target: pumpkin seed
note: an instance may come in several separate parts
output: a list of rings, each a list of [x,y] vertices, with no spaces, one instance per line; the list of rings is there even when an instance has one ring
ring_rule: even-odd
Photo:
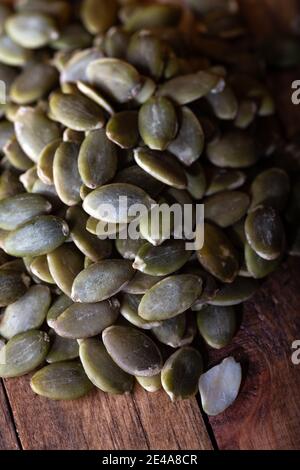
[[[198,387],[199,378],[203,370],[203,363],[201,354],[196,349],[189,347],[183,347],[171,355],[164,365],[161,375],[162,386],[172,401],[180,399],[186,399],[196,395]]]
[[[246,129],[253,121],[255,117],[257,110],[257,105],[252,101],[248,100],[244,100],[240,102],[238,111],[236,117],[235,122],[235,126],[241,129]]]
[[[106,132],[107,137],[113,142],[122,148],[129,149],[134,147],[138,144],[139,140],[138,119],[138,113],[135,111],[124,111],[113,115],[107,123]]]
[[[49,102],[50,110],[55,120],[69,128],[78,131],[88,131],[101,128],[104,124],[104,118],[103,113],[99,106],[85,96],[72,94],[65,94],[57,92],[52,94]]]
[[[127,293],[134,294],[144,294],[152,287],[164,277],[162,276],[154,276],[140,272],[136,272],[131,280],[126,285],[122,290]]]
[[[15,137],[10,138],[7,142],[3,148],[3,152],[12,166],[18,170],[25,171],[32,167],[33,163],[27,156],[23,151]]]
[[[197,324],[200,333],[205,340],[207,344],[213,348],[218,349],[222,348],[228,345],[232,339],[236,331],[236,315],[233,307],[227,306],[211,306],[205,306],[197,313]]]
[[[261,257],[267,260],[273,260],[279,258],[282,252],[284,237],[282,222],[277,212],[271,207],[263,207],[259,206],[247,216],[245,223],[245,231],[248,243],[255,252]]]
[[[31,56],[31,52],[15,42],[7,35],[0,35],[0,61],[4,64],[12,66],[21,66],[25,65],[28,60],[29,60]]]
[[[93,337],[101,333],[106,328],[115,322],[119,313],[119,303],[115,300],[109,300],[101,302],[84,304],[75,303],[69,307],[52,323],[52,327],[59,336],[66,338],[72,339]]]
[[[79,346],[76,340],[69,339],[67,338],[63,338],[57,335],[54,331],[50,331],[51,345],[49,352],[45,360],[49,363],[55,363],[75,359],[79,356]]]
[[[134,271],[129,261],[125,260],[114,260],[110,259],[95,263],[78,274],[74,281],[72,291],[72,299],[76,302],[98,302],[110,298],[122,289],[129,281],[133,277]]]
[[[149,322],[142,319],[138,314],[138,307],[141,299],[141,295],[132,294],[128,293],[123,294],[120,308],[120,312],[123,317],[130,323],[135,326],[142,329],[148,330],[155,327],[159,325],[159,322]]]
[[[112,26],[105,35],[104,42],[104,47],[107,57],[114,57],[120,59],[125,59],[127,54],[128,45],[129,43],[130,37],[129,33],[125,31],[122,27]]]
[[[146,242],[143,238],[134,239],[128,238],[125,239],[117,238],[115,242],[116,249],[123,258],[128,259],[134,260],[139,250]]]
[[[71,51],[76,49],[88,47],[91,45],[92,39],[91,35],[85,30],[81,24],[73,23],[74,24],[67,25],[61,33],[60,31],[59,37],[51,42],[51,47],[56,50]]]
[[[151,78],[147,77],[142,77],[142,83],[140,91],[137,94],[134,99],[134,102],[138,104],[139,105],[144,103],[148,101],[154,94],[156,90],[156,83]]]
[[[36,63],[26,67],[22,73],[16,78],[11,87],[10,92],[10,99],[20,105],[27,105],[40,99],[52,90],[58,82],[58,74],[56,70],[53,66],[46,64],[42,64]]]
[[[149,174],[144,172],[138,165],[134,165],[123,169],[115,176],[114,182],[131,184],[132,185],[137,186],[141,188],[145,191],[152,197],[156,197],[160,193],[164,186],[161,182],[154,178]]]
[[[35,276],[42,281],[51,284],[55,284],[55,282],[49,270],[49,268],[46,255],[42,255],[35,258],[33,260],[30,265],[30,270],[34,276]]]
[[[80,202],[80,194],[81,180],[78,169],[78,163],[79,147],[77,144],[70,142],[61,142],[55,152],[53,163],[53,181],[58,195],[62,202],[69,206],[75,205]]]
[[[202,280],[197,276],[186,274],[181,274],[168,277],[155,284],[151,289],[147,291],[140,302],[138,312],[141,317],[148,321],[159,321],[168,319],[174,317],[187,310],[188,310],[200,295],[202,290]]]
[[[207,155],[210,161],[217,167],[240,168],[246,168],[255,164],[258,157],[255,143],[251,136],[244,131],[237,130],[235,131],[227,132],[219,139],[208,144],[207,149]]]
[[[98,219],[89,218],[96,222],[95,223],[95,233],[99,239],[105,239],[108,237],[113,239],[118,236],[118,234],[123,232],[123,230],[127,230],[127,224],[110,224],[106,222],[97,220]],[[133,240],[128,239],[129,242]],[[87,231],[88,229],[88,223],[87,225]]]
[[[236,189],[240,187],[244,184],[246,180],[246,176],[244,172],[237,170],[217,169],[213,170],[206,193],[208,197],[226,190],[232,190]]]
[[[44,147],[38,159],[37,166],[37,174],[38,176],[44,184],[53,185],[53,164],[56,151],[61,143],[61,140],[55,140]]]
[[[181,343],[186,331],[187,325],[187,318],[185,313],[181,314],[176,316],[176,317],[165,320],[156,326],[153,326],[151,330],[152,334],[162,343],[167,345],[173,348],[177,348],[180,347]]]
[[[213,110],[215,114],[219,119],[226,120],[232,120],[236,118],[238,111],[238,101],[233,91],[229,86],[225,86],[225,88],[221,92],[217,93],[209,93],[206,97]]]
[[[143,388],[147,391],[151,393],[157,392],[158,391],[162,388],[161,379],[161,374],[159,374],[149,377],[145,377],[137,376],[135,377],[137,381],[141,386]]]
[[[150,29],[153,27],[159,28],[160,27],[177,26],[180,20],[181,16],[181,10],[178,6],[169,4],[165,5],[152,3],[154,4],[140,6],[136,5],[131,12],[125,22],[125,29],[131,32],[136,31],[140,29]]]
[[[153,376],[158,374],[162,367],[162,358],[159,350],[155,344],[150,338],[140,331],[132,327],[116,326],[118,325],[107,328],[103,331],[102,336],[104,345],[108,353],[116,364],[123,370],[129,374],[140,376]]]
[[[41,331],[31,330],[16,336],[9,340],[0,352],[0,377],[5,378],[16,377],[24,375],[30,372],[43,363],[49,350],[50,342],[48,335]]]
[[[81,9],[81,18],[83,23],[85,27],[91,34],[95,34],[102,33],[106,31],[112,26],[114,25],[117,19],[117,15],[118,7],[117,0],[84,0]]]
[[[9,140],[13,137],[14,133],[14,129],[12,124],[10,122],[6,121],[1,121],[0,124],[0,151],[2,152]]]
[[[221,287],[214,297],[214,298],[208,301],[209,304],[217,306],[230,306],[239,304],[248,300],[254,294],[258,287],[258,283],[254,279],[250,279],[242,277],[238,277],[230,284],[228,284]]]
[[[75,83],[79,81],[86,82],[87,80],[87,68],[90,63],[94,61],[103,57],[103,52],[97,48],[91,48],[84,50],[75,52],[71,56],[67,61],[62,67],[60,78],[61,83]],[[81,89],[83,94],[85,94]]]
[[[70,297],[72,288],[73,282],[75,278],[83,268],[83,258],[82,254],[78,251],[76,247],[69,243],[67,244],[65,243],[47,255],[47,260],[50,272],[56,284],[61,290],[64,293]]]
[[[4,199],[15,195],[24,191],[24,189],[22,185],[19,180],[18,174],[12,169],[7,169],[2,172],[0,176],[0,201]]]
[[[15,302],[7,306],[0,318],[0,333],[4,338],[9,339],[19,334],[33,329],[37,329],[42,325],[44,321],[51,302],[50,289],[45,286],[32,286],[24,295]]]
[[[3,307],[11,304],[19,299],[20,297],[24,295],[28,288],[30,283],[30,278],[21,272],[9,269],[0,269],[0,306]]]
[[[238,394],[241,383],[242,373],[240,364],[232,357],[228,357],[219,364],[201,375],[199,382],[199,389],[201,398],[202,406],[205,412],[206,413],[211,416],[215,416],[221,413],[234,402]]]
[[[19,257],[30,256],[39,256],[49,253],[62,244],[66,239],[69,233],[68,225],[60,218],[53,216],[45,216],[41,215],[34,218],[22,225],[20,227],[9,233],[4,242],[4,249],[8,254]]]
[[[67,296],[63,294],[61,294],[54,302],[49,310],[47,314],[47,321],[48,325],[52,328],[55,321],[67,308],[73,304],[73,301]]]
[[[84,95],[105,110],[110,115],[114,114],[114,110],[110,104],[100,91],[94,87],[82,81],[77,80],[77,84],[78,90]]]
[[[256,177],[251,186],[252,199],[251,206],[251,210],[256,208],[257,206],[262,205],[272,206],[275,210],[281,211],[285,208],[290,190],[289,178],[286,172],[279,168],[271,168],[261,173]]]
[[[55,23],[51,17],[37,12],[23,12],[10,16],[6,22],[6,31],[13,41],[22,46],[29,49],[34,49],[46,46],[49,42],[58,38],[59,36]]]
[[[4,27],[6,19],[9,17],[10,13],[11,13],[9,8],[7,7],[9,6],[3,5],[1,3],[0,8],[0,34],[2,34],[4,30]]]
[[[229,227],[241,219],[245,215],[250,204],[250,200],[248,195],[240,191],[224,191],[208,197],[204,200],[205,214],[205,218],[218,225],[223,228]]]
[[[271,273],[279,266],[280,262],[280,258],[273,260],[268,260],[263,258],[256,253],[247,242],[245,245],[244,257],[245,255],[245,261],[247,269],[252,276],[257,279],[260,279],[265,277]]]
[[[89,188],[94,189],[112,180],[117,170],[117,150],[115,145],[107,139],[105,130],[101,129],[90,132],[86,137],[81,146],[79,154],[78,163],[79,172],[83,182]]]
[[[6,230],[14,230],[21,226],[21,225],[39,215],[50,212],[51,208],[51,204],[41,196],[36,194],[22,193],[0,201],[0,228]]]
[[[38,371],[32,378],[30,384],[33,391],[37,394],[50,399],[57,400],[72,400],[77,399],[87,394],[92,390],[93,386],[86,375],[82,366],[76,362],[68,361],[51,364]]]
[[[127,55],[129,62],[135,66],[140,71],[144,74],[159,79],[162,75],[164,70],[166,53],[166,48],[160,40],[150,32],[145,30],[136,33],[131,38],[128,46]]]
[[[204,244],[202,248],[197,251],[197,257],[202,266],[210,273],[222,282],[229,283],[235,279],[239,269],[239,263],[238,256],[231,242],[222,231],[222,230],[209,223],[205,223],[204,228]]]

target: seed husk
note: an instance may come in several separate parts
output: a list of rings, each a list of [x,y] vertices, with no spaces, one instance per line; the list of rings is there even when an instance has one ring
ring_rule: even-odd
[[[54,280],[56,285],[61,289],[61,291],[70,297],[72,289],[73,282],[75,278],[83,268],[84,261],[83,256],[77,248],[71,243],[65,243],[47,255],[47,260],[49,268],[50,273]]]
[[[130,215],[128,209],[133,205],[138,204],[147,208],[150,209],[152,201],[145,191],[138,187],[130,184],[122,183],[113,183],[98,188],[91,192],[84,200],[83,205],[84,210],[91,216],[103,221],[110,223],[128,223],[137,217],[134,215]],[[109,206],[114,207],[114,211],[103,210],[103,206]],[[123,207],[122,200],[125,196],[128,206]]]
[[[142,296],[128,293],[124,293],[122,297],[120,308],[120,312],[123,317],[130,323],[135,326],[142,329],[149,330],[159,325],[159,322],[149,322],[142,319],[138,314],[138,307]]]
[[[230,306],[239,304],[244,302],[251,298],[257,289],[259,285],[254,279],[242,277],[237,277],[231,284],[227,284],[220,288],[216,294],[212,299],[208,301],[209,304],[217,306]]]
[[[133,387],[134,381],[133,377],[125,372],[115,363],[107,352],[101,340],[92,338],[90,339],[86,339],[80,342],[80,358],[85,371],[87,375],[93,384],[104,392],[115,394],[121,394],[130,392]]]
[[[113,299],[95,303],[88,303],[84,304],[80,303],[74,303],[69,307],[52,323],[52,327],[58,335],[65,338],[74,339],[94,337],[102,332],[106,328],[115,322],[119,313],[119,302]]]
[[[197,251],[197,257],[202,266],[210,273],[222,282],[229,283],[233,281],[238,273],[239,267],[239,263],[238,256],[234,247],[231,242],[223,232],[222,230],[209,223],[205,223],[204,228],[204,244],[202,248]]]
[[[15,79],[10,89],[10,99],[14,102],[20,105],[26,105],[34,102],[42,98],[54,88],[58,81],[58,72],[54,67],[48,64],[44,64],[36,63],[26,67],[22,73]]]
[[[36,285],[31,287],[24,295],[15,302],[7,306],[0,318],[0,335],[7,339],[10,339],[18,334],[34,329],[38,329],[43,323],[50,305],[51,301],[50,291],[48,287],[40,285],[41,286]]]
[[[120,103],[126,103],[135,97],[138,93],[140,91],[142,82],[141,77],[135,68],[131,65],[119,59],[109,58],[104,58],[93,61],[87,66],[87,76],[89,81],[96,86],[114,100]]]
[[[162,321],[176,316],[189,309],[200,295],[202,290],[202,282],[200,278],[196,276],[187,274],[183,274],[179,275],[174,275],[166,278],[154,285],[143,297],[139,306],[138,312],[141,317],[148,321]]]
[[[258,157],[255,142],[251,136],[244,131],[238,130],[225,133],[218,139],[208,144],[207,149],[207,154],[208,158],[215,166],[223,168],[246,168],[255,164]]]
[[[81,7],[81,18],[84,25],[87,30],[92,34],[104,33],[112,26],[114,25],[117,19],[117,15],[118,7],[117,0],[84,0]]]
[[[248,271],[253,277],[257,279],[261,279],[272,273],[279,266],[280,262],[280,258],[273,260],[268,260],[263,258],[256,253],[247,242],[245,245],[245,249],[244,253],[246,266]]]
[[[79,173],[84,184],[89,188],[94,189],[107,183],[114,178],[117,168],[117,149],[114,143],[113,143],[106,137],[106,133],[104,129],[98,129],[90,132],[85,138],[80,148],[78,163]]]
[[[59,218],[54,216],[45,216],[41,215],[34,218],[9,233],[4,242],[4,248],[7,253],[13,256],[21,257],[30,256],[39,256],[49,253],[64,243],[69,233],[69,230],[66,222]]]
[[[261,257],[267,260],[274,260],[280,257],[283,248],[284,238],[284,233],[281,219],[276,211],[271,207],[264,207],[260,206],[247,216],[245,223],[245,231],[247,240],[252,249]]]
[[[22,46],[29,49],[36,49],[47,45],[51,41],[57,39],[59,35],[54,21],[50,16],[35,12],[23,12],[10,16],[6,22],[6,31],[13,41]]]
[[[236,315],[233,307],[227,306],[204,306],[197,314],[197,323],[199,332],[205,340],[207,344],[213,348],[218,349],[225,347],[230,343],[236,331],[237,326],[236,321]]]
[[[240,187],[245,183],[246,179],[246,175],[242,171],[236,170],[220,169],[216,169],[212,173],[206,193],[207,196],[211,196],[218,193],[228,190],[232,190],[236,189]]]
[[[251,186],[252,201],[250,209],[252,210],[261,205],[270,206],[279,211],[283,211],[287,202],[290,190],[289,178],[286,172],[279,168],[271,168],[261,173],[256,177]]]
[[[16,115],[14,124],[15,126],[15,131],[17,139],[21,147],[27,156],[37,164],[40,154],[46,145],[55,140],[59,139],[60,135],[57,124],[49,120],[43,112],[37,108],[20,107]]]
[[[5,378],[18,377],[27,374],[43,363],[47,355],[49,349],[50,343],[49,337],[46,333],[41,331],[31,330],[13,337],[6,344],[0,351],[0,377]]]
[[[237,222],[245,216],[250,203],[250,198],[246,193],[239,191],[224,191],[208,197],[204,200],[205,210],[205,218],[210,221],[223,228],[229,227]]]
[[[41,196],[36,194],[22,193],[0,201],[0,228],[6,230],[15,230],[23,224],[29,221],[36,216],[50,212],[51,208],[51,204]]]
[[[173,348],[177,348],[181,346],[181,342],[183,339],[186,331],[187,325],[187,318],[185,313],[183,313],[167,320],[165,320],[156,326],[153,326],[151,330],[152,334],[162,343],[167,345]]]
[[[136,111],[124,111],[115,114],[111,117],[107,124],[106,129],[106,134],[109,139],[120,147],[126,149],[134,148],[138,145],[139,141],[138,114]]]
[[[233,357],[228,357],[219,364],[201,375],[199,382],[199,389],[203,408],[206,413],[211,416],[215,416],[221,413],[234,402],[238,394],[241,383],[242,375],[241,367],[239,363],[237,363]]]
[[[23,47],[12,40],[9,36],[5,35],[0,35],[0,59],[1,63],[12,66],[21,66],[25,65],[28,60],[30,59],[31,55],[31,51]]]
[[[137,271],[134,275],[132,279],[126,285],[122,290],[127,293],[134,294],[144,294],[152,287],[158,282],[163,279],[163,276],[154,276]]]
[[[134,157],[137,164],[146,172],[161,182],[175,188],[184,189],[187,187],[187,179],[181,166],[173,156],[167,152],[161,152],[140,147],[134,151]]]
[[[148,377],[135,376],[136,380],[141,386],[144,389],[148,392],[153,393],[157,392],[157,391],[161,390],[162,386],[161,381],[161,375],[160,373],[154,376]]]
[[[76,340],[66,338],[62,338],[53,331],[50,331],[51,345],[49,352],[46,358],[46,360],[49,364],[54,363],[66,361],[78,358],[79,354],[79,346]]]
[[[155,247],[148,243],[144,243],[138,252],[133,263],[133,267],[146,274],[153,276],[166,276],[178,270],[187,262],[191,255],[189,251],[185,250],[185,242],[182,240],[168,240],[158,247]]]
[[[134,276],[134,271],[129,260],[114,260],[110,259],[95,263],[78,274],[74,281],[72,291],[72,298],[74,302],[87,302],[89,303],[102,301],[111,297],[121,290],[130,280]]]
[[[161,371],[162,365],[162,358],[159,349],[151,339],[143,333],[135,328],[115,325],[105,329],[102,334],[103,343],[108,353],[116,364],[123,370],[129,374],[141,376],[151,376],[156,375]]]
[[[189,347],[183,347],[171,355],[164,365],[161,375],[162,386],[172,401],[190,398],[197,393],[199,378],[203,370],[203,362],[201,354],[196,349]]]
[[[165,150],[171,141],[175,138],[178,128],[178,122],[175,108],[170,100],[164,97],[153,97],[143,104],[139,112],[138,121],[140,135],[143,139],[145,144],[151,149],[156,150]]]
[[[50,399],[57,400],[72,400],[77,399],[87,394],[92,390],[93,386],[86,375],[81,364],[71,361],[65,361],[67,362],[62,362],[51,364],[38,371],[32,378],[30,384],[33,391],[37,394]]]
[[[87,214],[78,206],[67,209],[66,218],[70,227],[70,235],[73,242],[82,253],[93,261],[97,262],[110,256],[112,249],[112,244],[109,239],[101,240],[96,236],[87,231],[86,226],[88,218]]]
[[[35,258],[33,260],[30,265],[30,270],[34,276],[35,276],[43,282],[51,284],[55,284],[55,282],[49,270],[49,268],[46,255],[42,255]]]
[[[28,288],[30,283],[30,278],[23,273],[22,272],[10,269],[0,269],[0,306],[3,307],[7,306],[18,300],[22,296],[24,295]]]
[[[24,152],[20,146],[16,138],[12,137],[11,139],[7,141],[7,142],[3,148],[3,152],[12,166],[18,170],[22,171],[26,171],[33,166],[33,163]]]
[[[73,301],[67,295],[63,294],[61,294],[54,302],[49,310],[47,314],[47,321],[48,325],[52,328],[55,321],[67,308],[73,304]]]
[[[100,107],[94,102],[82,95],[76,94],[65,94],[58,92],[56,92],[51,95],[49,103],[51,113],[54,119],[70,129],[77,131],[90,131],[96,129],[102,128],[104,124],[104,116]]]

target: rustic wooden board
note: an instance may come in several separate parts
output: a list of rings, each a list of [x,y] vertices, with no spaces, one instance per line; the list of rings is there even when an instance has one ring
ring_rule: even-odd
[[[6,398],[3,386],[2,381],[0,381],[0,449],[13,450],[18,450],[19,446],[14,425],[9,409],[9,404]]]

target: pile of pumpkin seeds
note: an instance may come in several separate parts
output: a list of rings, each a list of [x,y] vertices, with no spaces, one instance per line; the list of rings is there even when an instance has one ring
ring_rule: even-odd
[[[76,399],[86,394],[95,387],[112,394],[131,392],[136,381],[150,393],[163,388],[172,400],[190,398],[199,391],[205,413],[213,415],[220,413],[235,400],[241,384],[241,366],[231,357],[207,371],[202,356],[204,344],[216,350],[227,346],[238,331],[237,306],[248,300],[259,287],[260,281],[277,268],[286,252],[285,213],[289,200],[290,180],[276,155],[279,145],[273,99],[265,84],[261,59],[256,55],[234,2],[221,0],[189,0],[190,10],[186,11],[177,5],[119,0],[84,0],[76,2],[64,0],[18,0],[13,10],[0,4],[0,79],[6,83],[7,101],[0,108],[0,151],[2,156],[0,183],[0,306],[0,378],[16,377],[35,371],[30,381],[33,392],[52,399]],[[120,195],[126,196],[133,203],[142,203],[150,209],[153,201],[171,204],[205,204],[204,247],[195,252],[186,251],[185,240],[168,239],[158,230],[157,238],[152,237],[145,222],[150,213],[140,220],[140,240],[103,239],[106,222],[117,222],[119,231],[131,221],[126,217],[101,219],[101,203],[117,204]]]

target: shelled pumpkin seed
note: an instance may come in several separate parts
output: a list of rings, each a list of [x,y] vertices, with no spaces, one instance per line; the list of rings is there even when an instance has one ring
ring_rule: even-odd
[[[241,380],[241,367],[231,357],[204,374],[201,354],[196,350],[200,336],[212,348],[224,348],[235,335],[238,325],[235,307],[247,301],[259,287],[259,281],[277,268],[284,256],[286,244],[294,244],[289,251],[298,255],[299,209],[297,176],[291,185],[287,161],[282,161],[276,122],[274,101],[264,82],[260,60],[246,41],[238,41],[245,36],[245,28],[229,1],[190,0],[186,2],[196,14],[188,23],[191,30],[186,30],[182,7],[166,3],[107,0],[57,1],[23,0],[10,9],[0,4],[0,78],[6,84],[6,103],[0,104],[0,289],[0,377],[13,377],[28,373],[46,361],[50,363],[31,378],[33,392],[52,399],[75,399],[88,393],[94,385],[105,392],[115,394],[131,392],[135,379],[146,391],[153,392],[163,388],[172,400],[188,398],[196,393],[198,380],[204,411],[212,415],[222,412],[236,398]],[[183,209],[190,204],[193,230],[199,229],[195,206],[204,203],[204,243],[188,250],[189,234],[178,240],[174,213],[166,225],[154,219],[163,204],[169,209],[176,203]],[[271,50],[262,50],[268,63],[279,66],[299,63],[298,47],[294,40],[287,39],[281,44],[275,42],[278,61]],[[133,227],[139,238],[128,237],[127,230]],[[127,211],[133,205],[144,210]]]

